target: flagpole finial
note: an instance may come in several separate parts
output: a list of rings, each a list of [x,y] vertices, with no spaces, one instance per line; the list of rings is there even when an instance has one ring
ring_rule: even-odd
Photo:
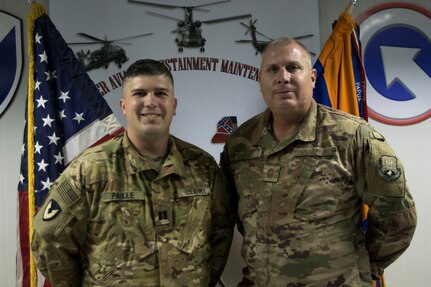
[[[348,6],[345,11],[349,13],[349,15],[352,11],[355,5],[357,5],[358,0],[351,0],[351,2]]]

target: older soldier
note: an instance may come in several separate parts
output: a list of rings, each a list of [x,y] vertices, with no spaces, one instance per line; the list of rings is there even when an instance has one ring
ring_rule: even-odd
[[[309,53],[301,43],[292,39],[283,38],[270,42],[263,54],[260,73],[260,89],[267,108],[264,112],[247,121],[232,134],[226,143],[220,164],[232,181],[232,187],[238,196],[239,229],[243,237],[242,253],[246,266],[243,271],[243,279],[238,286],[296,286],[372,286],[372,278],[379,278],[385,268],[397,259],[410,244],[416,225],[415,204],[407,188],[402,164],[380,133],[373,129],[366,121],[348,114],[319,105],[311,98],[316,78],[316,71],[312,68]],[[365,235],[361,230],[361,207],[364,202],[369,206],[369,230]]]
[[[232,237],[234,217],[233,210],[221,171],[212,157],[202,150],[169,134],[169,128],[177,107],[172,75],[164,65],[155,60],[139,60],[130,66],[124,77],[122,98],[120,102],[121,109],[127,120],[127,133],[88,150],[72,162],[53,185],[45,202],[35,217],[32,249],[39,269],[55,287],[78,286],[123,286],[127,287],[184,286],[214,286],[224,268]]]

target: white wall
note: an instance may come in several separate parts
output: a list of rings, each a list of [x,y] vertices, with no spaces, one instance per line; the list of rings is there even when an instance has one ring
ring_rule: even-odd
[[[25,55],[23,63],[23,69],[19,86],[13,100],[0,117],[0,229],[2,234],[0,238],[0,286],[15,286],[15,259],[17,244],[16,230],[17,208],[17,186],[19,175],[22,140],[24,125],[24,119],[25,103],[27,91],[28,67],[28,60]],[[0,10],[9,13],[22,20],[23,46],[23,53],[26,54],[27,40],[27,19],[30,6],[27,0],[2,0],[0,3]],[[49,7],[47,1],[37,1],[43,3],[45,7]]]
[[[431,120],[426,121],[412,126],[392,126],[369,120],[373,125],[385,135],[404,163],[410,188],[417,204],[419,220],[417,231],[411,246],[401,258],[386,270],[388,287],[427,286],[428,282],[428,270],[431,265],[430,240],[431,220],[431,210],[425,204],[431,200],[430,195],[426,191],[425,176],[430,174],[430,164],[431,160],[428,145],[431,140]],[[2,233],[0,241],[0,286],[15,286],[15,257],[17,244],[16,231],[17,182],[19,173],[20,155],[24,122],[25,99],[26,95],[28,60],[25,52],[24,70],[21,79],[20,86],[15,96],[14,100],[0,118],[0,229]],[[320,31],[320,43],[323,45],[330,33],[332,23],[347,6],[350,1],[344,0],[319,0],[319,10],[310,12],[319,15]],[[27,0],[2,0],[0,4],[0,9],[23,19],[23,39],[26,47],[27,15],[30,7]],[[357,5],[351,14],[355,17],[370,8],[382,3],[388,3],[392,1],[376,0],[359,0]],[[238,261],[234,258],[229,264],[225,279],[227,286],[233,286],[232,282],[236,282],[239,277]],[[199,145],[207,145],[208,136],[198,136],[202,131],[197,131],[196,136],[192,134],[187,139]],[[431,1],[425,0],[411,0],[407,3],[416,3],[431,11]],[[271,31],[276,31],[276,27],[264,26],[261,31],[273,37],[279,36]],[[180,112],[184,114],[184,119],[188,119],[189,114],[194,110],[186,105]],[[227,106],[227,114],[231,111],[242,108],[242,102],[235,102],[235,106],[231,107]],[[132,26],[127,26],[126,32],[118,31],[126,36],[134,33]],[[257,90],[252,102],[260,106]],[[181,126],[177,123],[172,132],[181,131]],[[216,114],[211,122],[215,124],[221,114]],[[220,145],[210,151],[216,155],[220,149]],[[185,94],[190,87],[181,87],[181,93]],[[215,126],[213,130],[206,128],[204,133],[215,132]],[[209,87],[213,89],[222,88],[222,82],[220,86],[216,85]],[[257,24],[259,30],[259,23],[265,23],[264,19],[259,19]],[[234,246],[237,251],[240,242],[236,241]],[[249,80],[244,80],[243,85],[250,85]],[[242,87],[237,87],[232,93],[240,91]],[[157,32],[149,30],[156,26],[151,26],[146,32]],[[40,1],[48,8],[47,1]],[[291,15],[290,10],[286,9],[287,16]],[[238,118],[239,122],[243,122],[245,118]],[[180,98],[180,106],[185,102]],[[102,10],[110,7],[100,6]],[[209,102],[202,101],[203,106]],[[247,51],[253,53],[252,48]],[[178,116],[175,120],[182,119]],[[183,80],[179,78],[178,83]],[[205,3],[210,1],[201,1]]]

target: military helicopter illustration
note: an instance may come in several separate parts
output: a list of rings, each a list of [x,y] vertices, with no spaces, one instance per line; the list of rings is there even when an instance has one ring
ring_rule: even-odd
[[[214,2],[193,6],[181,6],[162,4],[157,3],[133,0],[129,0],[127,2],[171,9],[180,8],[184,10],[184,19],[182,20],[169,16],[149,11],[147,13],[154,16],[157,16],[177,21],[178,28],[171,32],[178,34],[175,40],[178,47],[178,52],[183,52],[183,48],[200,48],[201,53],[205,51],[205,45],[206,39],[202,35],[201,24],[210,24],[246,18],[253,16],[250,14],[246,14],[222,18],[210,20],[201,21],[193,19],[193,10],[197,10],[206,12],[210,11],[199,7],[228,2],[231,0],[226,0]]]
[[[79,33],[77,34],[83,37],[93,41],[68,43],[70,45],[95,44],[101,44],[102,46],[100,49],[92,51],[88,50],[85,53],[83,49],[76,53],[78,59],[84,67],[86,71],[103,67],[107,69],[110,63],[113,62],[120,68],[122,67],[122,64],[128,60],[128,58],[124,49],[117,45],[113,44],[114,42],[119,43],[121,41],[135,38],[140,37],[152,35],[154,33],[149,33],[113,40],[107,40],[106,35],[104,40],[85,33]],[[130,44],[128,43],[120,43],[123,44]]]
[[[273,40],[273,39],[257,31],[255,24],[257,21],[257,19],[253,20],[255,21],[251,20],[249,26],[242,22],[240,22],[241,25],[247,28],[246,35],[250,32],[252,39],[250,40],[238,40],[235,42],[242,43],[252,43],[254,47],[256,50],[256,56],[258,53],[262,53],[269,41]],[[305,35],[294,37],[296,39],[302,39],[314,36],[313,34],[308,34],[306,35]],[[257,39],[257,35],[259,35],[265,38],[267,39],[265,40],[259,40]],[[312,55],[316,55],[314,53],[310,52]]]

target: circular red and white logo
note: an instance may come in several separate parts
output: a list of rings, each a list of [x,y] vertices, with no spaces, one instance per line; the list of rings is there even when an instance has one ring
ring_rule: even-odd
[[[404,3],[393,3],[378,6],[366,12],[358,17],[357,22],[360,26],[363,59],[364,67],[367,78],[367,99],[369,116],[374,119],[387,124],[396,125],[411,125],[428,119],[431,115],[431,98],[430,94],[431,80],[431,12],[415,5]]]

